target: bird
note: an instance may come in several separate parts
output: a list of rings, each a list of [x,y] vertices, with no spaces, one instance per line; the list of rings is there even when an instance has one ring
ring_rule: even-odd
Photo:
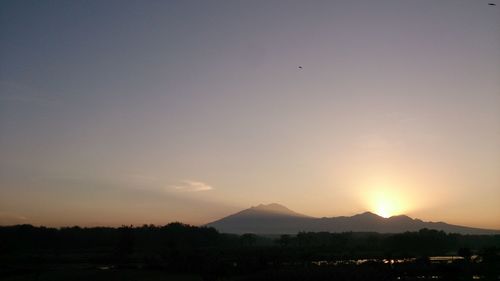
[[[303,67],[302,66],[298,66],[299,69],[303,69]]]
[[[494,3],[488,3],[488,5],[492,6],[496,6],[496,4]]]

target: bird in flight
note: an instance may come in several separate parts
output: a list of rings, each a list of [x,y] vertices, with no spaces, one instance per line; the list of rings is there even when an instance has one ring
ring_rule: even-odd
[[[303,67],[302,66],[298,66],[299,69],[303,69]]]
[[[496,4],[494,3],[488,3],[488,5],[492,6],[496,6]]]

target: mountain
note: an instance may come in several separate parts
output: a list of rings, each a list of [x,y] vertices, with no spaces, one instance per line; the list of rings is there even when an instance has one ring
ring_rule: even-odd
[[[297,229],[300,229],[300,225],[305,225],[315,218],[300,214],[293,211],[280,204],[272,203],[273,204],[265,205],[261,204],[228,216],[208,224],[207,226],[211,226],[222,232],[231,233],[263,233],[267,234],[284,233],[294,233],[298,232]]]
[[[361,232],[397,233],[408,231],[417,231],[423,228],[441,230],[449,233],[472,234],[500,234],[500,230],[493,230],[467,227],[449,224],[442,222],[427,222],[417,219],[413,219],[405,215],[394,216],[389,218],[384,218],[370,212],[367,212],[348,217],[344,216],[326,218],[328,217],[318,218],[308,216],[295,212],[280,204],[273,203],[266,205],[262,204],[239,212],[207,224],[207,226],[211,226],[224,233],[233,233],[240,234],[245,233],[268,234],[295,234],[301,231],[312,232],[319,232],[323,231],[332,232],[348,232],[346,231]]]
[[[246,217],[250,218],[255,217],[275,217],[273,218],[280,217],[310,217],[305,215],[295,212],[282,205],[276,203],[272,203],[267,205],[261,204],[257,206],[249,208],[227,217],[225,218],[238,217]]]

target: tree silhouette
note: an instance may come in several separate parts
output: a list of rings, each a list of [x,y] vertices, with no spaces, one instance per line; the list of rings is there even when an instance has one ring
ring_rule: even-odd
[[[249,233],[247,233],[240,236],[240,242],[242,246],[246,246],[250,247],[254,245],[257,239],[257,237],[255,234]]]
[[[470,248],[466,247],[463,247],[458,250],[458,255],[462,257],[463,257],[466,262],[470,262],[470,260],[472,256],[472,252]]]
[[[125,257],[128,255],[132,254],[134,250],[134,245],[135,241],[133,232],[134,230],[132,226],[123,226],[119,228],[119,236],[117,246],[117,254],[121,257]]]
[[[288,247],[290,245],[291,239],[290,235],[284,234],[285,235],[281,235],[279,239],[277,240],[278,244],[282,247]]]

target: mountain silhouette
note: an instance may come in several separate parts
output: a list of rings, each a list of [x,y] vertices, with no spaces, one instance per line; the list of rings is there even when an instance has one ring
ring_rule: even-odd
[[[261,204],[257,206],[246,209],[230,216],[226,217],[226,219],[233,217],[241,218],[242,217],[271,217],[275,218],[284,217],[308,217],[308,216],[295,212],[282,205],[276,203],[272,203],[267,205]]]
[[[441,222],[425,222],[419,219],[414,219],[404,215],[393,216],[388,218],[384,218],[375,214],[370,212],[366,212],[352,216],[328,217],[318,218],[312,217],[295,212],[280,204],[273,203],[266,205],[261,204],[244,210],[207,224],[207,225],[215,228],[221,232],[240,234],[244,233],[267,234],[295,234],[302,231],[311,232],[349,232],[347,231],[361,232],[398,233],[408,231],[417,231],[424,228],[439,230],[450,233],[471,234],[500,234],[500,230],[493,230],[454,225]]]

